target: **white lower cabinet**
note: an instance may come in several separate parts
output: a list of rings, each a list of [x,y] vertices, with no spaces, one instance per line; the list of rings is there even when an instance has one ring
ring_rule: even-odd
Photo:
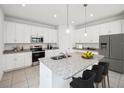
[[[15,57],[15,68],[19,68],[24,67],[25,61],[25,54],[23,53],[19,54],[16,54]]]
[[[15,66],[16,59],[14,54],[7,54],[9,55],[4,55],[4,71],[12,70]]]
[[[4,55],[4,71],[10,71],[16,69],[22,68],[28,66],[30,66],[32,63],[32,53],[30,52],[26,53],[22,53],[12,54],[8,54]]]
[[[28,52],[30,53],[25,53],[25,57],[24,64],[25,68],[27,66],[31,66],[32,64],[32,52]]]

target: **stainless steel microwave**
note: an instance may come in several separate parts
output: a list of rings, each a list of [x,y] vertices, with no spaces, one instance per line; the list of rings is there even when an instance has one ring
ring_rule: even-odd
[[[31,38],[31,43],[43,43],[43,37],[39,37],[33,36]]]

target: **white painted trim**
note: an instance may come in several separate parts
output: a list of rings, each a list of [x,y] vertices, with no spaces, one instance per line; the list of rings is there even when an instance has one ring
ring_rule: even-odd
[[[120,20],[124,19],[124,13],[121,14],[112,16],[100,19],[88,22],[87,23],[87,27],[91,26],[105,23],[114,21],[119,20]],[[79,24],[75,26],[75,28],[76,30],[84,28],[84,22],[83,24]]]
[[[46,28],[53,29],[57,30],[58,28],[58,26],[56,25],[48,24],[35,21],[32,21],[30,20],[17,18],[5,16],[5,21],[10,21],[24,24],[33,25],[42,27]]]

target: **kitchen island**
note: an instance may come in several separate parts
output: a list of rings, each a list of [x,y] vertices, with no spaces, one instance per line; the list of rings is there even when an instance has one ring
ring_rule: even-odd
[[[93,65],[98,63],[101,58],[102,60],[103,56],[99,55],[94,55],[94,58],[92,59],[87,59],[81,58],[81,53],[77,53],[79,52],[70,54],[72,56],[68,58],[64,58],[59,60],[54,60],[50,58],[39,59],[40,61],[40,87],[45,88],[58,88],[56,87],[62,88],[66,88],[70,87],[69,84],[70,83],[72,79],[71,79],[72,77],[78,75],[76,74],[80,73],[82,74],[84,70]]]

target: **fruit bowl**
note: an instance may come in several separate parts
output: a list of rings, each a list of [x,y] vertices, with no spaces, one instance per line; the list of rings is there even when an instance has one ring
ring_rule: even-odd
[[[88,59],[92,59],[94,55],[92,52],[87,51],[87,52],[82,53],[81,56],[83,58]]]
[[[82,56],[82,58],[87,59],[92,59],[94,57],[86,57]]]

